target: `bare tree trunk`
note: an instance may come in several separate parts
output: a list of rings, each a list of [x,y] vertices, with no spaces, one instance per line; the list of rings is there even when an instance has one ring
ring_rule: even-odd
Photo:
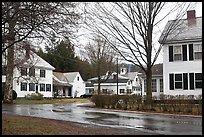
[[[13,103],[13,97],[12,93],[13,95],[12,89],[13,91],[13,78],[14,62],[14,46],[10,46],[7,50],[8,50],[7,63],[6,84],[5,90],[3,103],[7,103],[9,104]],[[8,45],[9,45],[15,41],[15,31],[16,21],[15,19],[13,20],[8,23],[9,31]],[[14,6],[14,11],[18,11],[19,9],[19,3],[16,3]]]
[[[13,46],[9,48],[8,49],[8,53],[7,66],[6,81],[6,83],[5,90],[3,103],[5,103],[12,104],[13,102],[13,97],[12,93],[13,87],[13,76],[14,60],[14,48]]]
[[[147,81],[146,86],[147,84],[146,88],[147,86],[146,97],[146,102],[144,102],[148,105],[151,105],[152,101],[152,69],[147,67],[146,78],[146,83]]]
[[[101,81],[100,70],[100,61],[98,59],[98,64],[97,65],[98,69],[97,73],[98,79],[98,89],[97,92],[98,90],[98,95],[100,95],[100,85]]]

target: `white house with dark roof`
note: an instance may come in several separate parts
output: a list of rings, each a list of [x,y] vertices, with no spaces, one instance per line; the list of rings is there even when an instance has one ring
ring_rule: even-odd
[[[140,94],[141,92],[141,82],[138,76],[138,72],[128,72],[126,67],[121,67],[120,72],[120,74],[118,74],[118,81],[117,78],[117,73],[115,72],[113,72],[109,78],[100,84],[102,93],[105,94],[116,94],[120,95],[127,94]],[[90,84],[87,84],[86,89],[87,93],[89,93],[89,91],[93,91],[94,90],[96,92],[98,88],[97,77],[89,79],[88,78],[88,82],[85,82]],[[104,75],[100,77],[103,79],[106,79],[107,75]],[[92,83],[92,87],[90,86]]]
[[[160,37],[159,41],[163,46],[163,72],[164,80],[163,78],[164,86],[164,94],[171,95],[202,95],[202,17],[196,17],[195,10],[190,10],[192,11],[187,11],[187,19],[176,20],[178,21],[172,20],[168,21],[161,36]],[[167,31],[169,26],[176,22],[181,25],[177,25],[176,29],[167,36],[166,39],[163,39]]]
[[[53,76],[55,95],[59,97],[59,96],[62,97],[79,97],[84,94],[85,94],[85,84],[79,72],[71,72],[65,73],[57,72],[53,72]]]
[[[15,90],[17,94],[17,98],[22,97],[24,97],[29,94],[38,92],[44,95],[42,96],[44,97],[53,98],[53,86],[52,75],[54,69],[56,69],[36,54],[35,52],[31,51],[30,52],[29,57],[26,58],[19,66],[14,68],[13,81],[13,90]],[[2,87],[5,86],[6,76],[6,72],[3,72],[2,75]],[[24,57],[20,54],[18,56],[19,59],[15,58],[15,63]],[[2,62],[2,69],[6,70],[6,63],[4,62]]]

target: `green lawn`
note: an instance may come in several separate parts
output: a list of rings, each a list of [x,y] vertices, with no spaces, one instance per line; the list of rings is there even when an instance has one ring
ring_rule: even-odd
[[[63,99],[51,99],[37,100],[31,100],[21,99],[17,99],[12,102],[15,104],[48,104],[61,103],[65,103],[80,102],[85,102],[89,101],[89,99],[81,98],[67,98]]]

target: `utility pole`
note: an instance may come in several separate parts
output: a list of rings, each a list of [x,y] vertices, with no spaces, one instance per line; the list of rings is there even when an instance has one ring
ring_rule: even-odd
[[[117,58],[117,96],[118,94],[118,56]]]

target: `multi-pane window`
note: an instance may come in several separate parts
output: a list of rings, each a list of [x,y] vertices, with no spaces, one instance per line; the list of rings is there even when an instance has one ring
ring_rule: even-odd
[[[181,45],[177,45],[179,46],[174,46],[173,49],[174,59],[175,61],[180,60],[182,60],[182,49]]]
[[[163,79],[160,79],[160,92],[163,92]]]
[[[27,91],[27,83],[23,82],[21,82],[21,91]]]
[[[175,74],[175,89],[182,89],[182,74]]]
[[[40,91],[45,91],[45,84],[40,84]]]
[[[125,91],[125,89],[120,89],[120,94],[123,94]]]
[[[152,79],[152,92],[157,92],[157,86],[156,79]]]
[[[194,59],[202,59],[202,45],[200,44],[194,44],[193,47],[194,55]]]
[[[195,73],[195,88],[202,88],[202,73]]]
[[[51,84],[46,84],[46,91],[51,91]]]
[[[35,91],[35,84],[33,83],[29,83],[29,91]]]
[[[45,70],[40,70],[40,77],[45,77]]]
[[[35,77],[35,71],[34,67],[30,67],[32,68],[29,68],[29,76],[31,76]]]
[[[157,86],[156,79],[152,79],[152,92],[157,92]],[[144,92],[146,92],[147,91],[146,86],[146,78],[144,81]]]
[[[27,68],[23,67],[20,68],[21,76],[27,76]]]
[[[132,92],[132,90],[131,89],[127,89],[127,94],[131,94]]]

